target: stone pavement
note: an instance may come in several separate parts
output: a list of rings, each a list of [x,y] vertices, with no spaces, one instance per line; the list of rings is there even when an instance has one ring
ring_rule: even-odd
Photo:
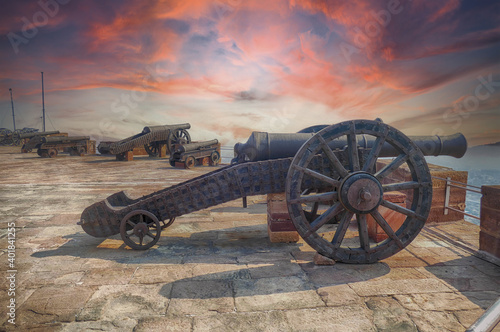
[[[313,263],[314,251],[302,242],[292,244],[272,243],[267,238],[265,197],[250,197],[247,210],[241,207],[241,201],[235,201],[177,218],[174,224],[163,232],[159,244],[147,251],[134,251],[125,247],[119,235],[106,239],[93,238],[85,233],[76,223],[85,207],[123,189],[137,197],[215,169],[201,166],[193,170],[172,169],[166,159],[138,157],[132,162],[116,162],[113,157],[96,156],[74,157],[63,155],[55,159],[43,159],[34,154],[19,154],[19,148],[0,147],[0,264],[2,275],[0,286],[0,330],[61,331],[101,330],[110,331],[431,331],[465,331],[500,295],[500,267],[474,256],[478,243],[479,227],[462,221],[440,225],[428,225],[411,245],[396,255],[377,264],[317,266]],[[9,285],[6,277],[8,266],[7,237],[9,223],[15,223],[16,231],[15,327],[6,320]]]

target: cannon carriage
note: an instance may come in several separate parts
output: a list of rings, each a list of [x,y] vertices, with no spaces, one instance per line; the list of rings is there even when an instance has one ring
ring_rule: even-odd
[[[32,151],[38,143],[40,141],[36,138],[38,137],[51,136],[56,135],[67,136],[67,134],[62,134],[58,131],[47,131],[43,132],[37,132],[25,133],[17,135],[16,137],[19,141],[20,142],[16,145],[24,144],[21,148],[21,153],[27,153]]]
[[[191,137],[187,130],[191,128],[189,123],[184,124],[154,126],[147,126],[143,128],[142,132],[119,141],[115,142],[101,142],[98,147],[99,153],[116,155],[119,160],[124,160],[124,154],[132,150],[137,147],[144,147],[149,156],[154,157],[160,156],[162,146],[166,146],[166,152],[171,154],[176,144],[185,143],[191,143]]]
[[[180,144],[176,146],[170,156],[169,162],[172,167],[176,167],[189,169],[197,165],[206,165],[217,166],[220,162],[220,145],[217,139],[214,140],[184,144]]]
[[[26,139],[42,134],[41,132],[38,132],[38,129],[32,128],[25,128],[12,131],[5,128],[0,128],[0,145],[13,145],[17,146],[25,142]]]
[[[91,140],[89,136],[54,136],[50,137],[42,136],[38,136],[31,139],[30,142],[34,140],[33,144],[36,149],[39,156],[43,158],[56,158],[60,151],[67,152],[73,156],[82,156],[86,154],[95,154],[95,141]]]
[[[267,139],[256,144],[252,138],[247,143],[235,145],[236,157],[231,165],[190,180],[136,199],[129,198],[124,192],[119,192],[84,209],[78,224],[90,235],[97,237],[106,237],[119,234],[127,245],[134,249],[148,249],[158,242],[162,230],[172,223],[175,217],[247,196],[285,192],[289,214],[298,233],[311,247],[322,255],[346,263],[372,263],[391,256],[403,249],[418,235],[428,216],[432,198],[432,181],[424,155],[447,155],[462,157],[467,148],[466,139],[460,134],[444,137],[435,136],[410,138],[394,128],[379,121],[363,120],[353,120],[329,126],[316,133],[294,134],[286,139],[282,136],[267,135]],[[405,217],[401,227],[393,229],[378,210],[381,206]],[[367,218],[372,218],[387,235],[387,239],[377,242],[369,238],[367,228]],[[398,191],[409,192],[411,198],[406,206],[397,205],[384,198],[385,194]],[[407,167],[411,173],[411,181],[399,182],[385,181],[400,167]],[[392,158],[384,167],[377,169],[377,159]]]

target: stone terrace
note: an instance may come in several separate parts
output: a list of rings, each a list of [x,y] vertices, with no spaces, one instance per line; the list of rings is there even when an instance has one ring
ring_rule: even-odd
[[[55,159],[41,159],[35,153],[19,154],[20,148],[0,147],[0,264],[2,275],[0,286],[0,330],[63,331],[97,330],[136,331],[465,331],[500,295],[500,267],[477,257],[479,227],[463,221],[427,226],[410,246],[396,255],[379,263],[368,265],[350,265],[316,266],[312,261],[315,253],[303,242],[291,244],[270,243],[267,236],[265,197],[250,197],[247,210],[241,207],[241,201],[232,202],[178,218],[173,225],[164,231],[158,245],[147,251],[134,251],[125,247],[119,235],[106,239],[92,238],[76,224],[85,207],[123,189],[135,198],[213,170],[210,166],[184,170],[170,168],[167,159],[136,157],[133,162],[116,162],[113,157],[96,156],[74,157],[63,155]],[[7,268],[7,225],[10,221],[16,224],[16,328],[7,322],[8,285],[5,277]]]

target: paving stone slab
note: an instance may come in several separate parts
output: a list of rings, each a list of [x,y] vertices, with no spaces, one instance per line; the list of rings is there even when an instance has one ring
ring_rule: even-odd
[[[207,332],[216,331],[223,332],[246,331],[257,331],[268,332],[289,331],[293,329],[289,324],[285,312],[281,311],[272,311],[270,312],[235,313],[220,314],[220,315],[205,317],[195,317],[194,319],[193,332]]]
[[[166,311],[171,290],[171,285],[106,285],[99,287],[78,314],[76,321],[94,321],[105,320],[112,321],[124,317],[134,319],[138,319],[149,316],[159,316],[164,315]]]
[[[434,279],[422,279],[400,280],[383,279],[378,281],[367,281],[352,283],[349,284],[359,296],[375,296],[384,295],[407,294],[442,292],[448,292],[452,290],[444,282]]]
[[[154,331],[163,332],[180,332],[193,331],[193,317],[147,317],[139,320],[138,324],[134,328],[133,332],[156,332]],[[204,321],[208,320],[204,317]]]
[[[60,287],[54,286],[49,286],[36,289],[33,293],[18,310],[19,325],[34,324],[42,324],[56,321],[63,322],[69,322],[74,321],[76,316],[89,298],[94,293],[95,289],[91,287],[75,286],[66,287],[62,292]]]
[[[460,323],[453,313],[449,312],[429,311],[409,311],[408,314],[417,327],[419,332],[425,332],[448,331],[465,331],[466,328]]]
[[[395,299],[388,297],[373,297],[367,299],[366,304],[369,309],[373,312],[374,320],[373,321],[377,331],[391,331],[395,332],[399,331],[403,332],[418,331],[416,326],[407,314],[404,307]]]
[[[286,316],[290,326],[290,331],[299,331],[303,332],[316,331],[339,331],[348,332],[371,331],[375,332],[376,328],[373,324],[373,313],[363,305],[351,305],[349,306],[321,308],[313,309],[291,310],[286,311]]]
[[[353,304],[359,304],[364,303],[364,299],[356,294],[352,288],[345,284],[340,285],[320,287],[316,290],[318,294],[327,306],[341,306]]]
[[[174,264],[172,265],[144,266],[139,267],[135,272],[132,279],[130,281],[131,284],[145,284],[168,283],[172,283],[179,280],[185,279],[189,279],[193,277],[193,270],[194,266],[185,264]]]
[[[286,310],[300,308],[312,308],[326,306],[317,293],[313,285],[301,278],[292,276],[291,277],[266,278],[246,280],[238,280],[234,281],[236,307],[238,311],[245,312],[272,310]]]
[[[167,312],[167,316],[200,315],[209,315],[234,311],[235,306],[234,303],[232,283],[226,280],[200,280],[196,281],[180,281],[173,283]]]

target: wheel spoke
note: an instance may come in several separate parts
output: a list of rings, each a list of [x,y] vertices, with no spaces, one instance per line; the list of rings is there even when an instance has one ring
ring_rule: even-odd
[[[340,185],[340,181],[331,178],[320,173],[307,168],[302,167],[294,164],[294,168],[304,173],[322,181],[337,187]]]
[[[394,231],[384,218],[378,211],[379,210],[375,210],[370,213],[371,215],[384,231],[391,239],[395,241],[399,248],[403,249],[404,245],[401,240],[396,235]]]
[[[362,170],[368,172],[374,166],[382,147],[386,141],[386,137],[388,133],[388,127],[386,126],[382,135],[377,137],[372,148],[365,164],[364,165]]]
[[[147,234],[146,232],[146,235],[153,239],[156,237],[154,236],[149,230]]]
[[[408,160],[409,156],[403,153],[404,154],[401,154],[390,163],[387,165],[381,170],[375,174],[375,176],[379,181],[384,178],[391,174],[392,172],[398,168],[405,162]]]
[[[144,235],[141,234],[137,237],[139,237],[141,247],[143,245],[143,241]]]
[[[318,210],[319,204],[319,202],[315,202],[312,209],[311,208],[311,212],[310,212],[313,219],[316,215]]]
[[[335,249],[339,248],[343,240],[351,220],[353,213],[349,211],[345,211],[344,215],[342,217],[331,243],[332,243]]]
[[[368,252],[370,248],[369,240],[368,235],[368,231],[366,218],[366,214],[356,214],[356,220],[357,218],[359,236],[360,244],[361,248],[366,252]]]
[[[416,189],[429,184],[428,182],[426,183],[421,183],[414,181],[411,181],[407,182],[403,182],[399,183],[389,184],[382,185],[383,190],[384,192],[395,191],[400,191],[405,190]]]
[[[411,210],[393,203],[385,200],[382,200],[381,205],[395,211],[400,213],[425,222],[427,219]]]
[[[359,157],[358,150],[357,140],[355,130],[355,126],[354,122],[351,122],[350,127],[350,133],[346,136],[348,136],[348,142],[349,160],[351,171],[359,171],[360,169]]]
[[[343,205],[339,202],[337,202],[328,209],[320,216],[316,219],[310,224],[311,228],[306,235],[306,237],[310,235],[310,233],[315,232],[338,214],[344,210],[344,209]]]
[[[325,154],[331,163],[332,165],[342,178],[346,177],[348,173],[347,171],[335,155],[321,135],[317,135],[320,142],[322,150],[326,153]]]
[[[139,221],[140,223],[144,222],[144,218],[142,214],[140,214],[139,217]]]
[[[129,219],[128,221],[127,219],[127,224],[128,224],[133,227],[134,227],[137,225]]]
[[[338,199],[338,193],[335,191],[331,192],[330,192],[318,194],[314,195],[302,196],[296,199],[290,200],[290,203],[314,203],[332,201],[337,201]]]

